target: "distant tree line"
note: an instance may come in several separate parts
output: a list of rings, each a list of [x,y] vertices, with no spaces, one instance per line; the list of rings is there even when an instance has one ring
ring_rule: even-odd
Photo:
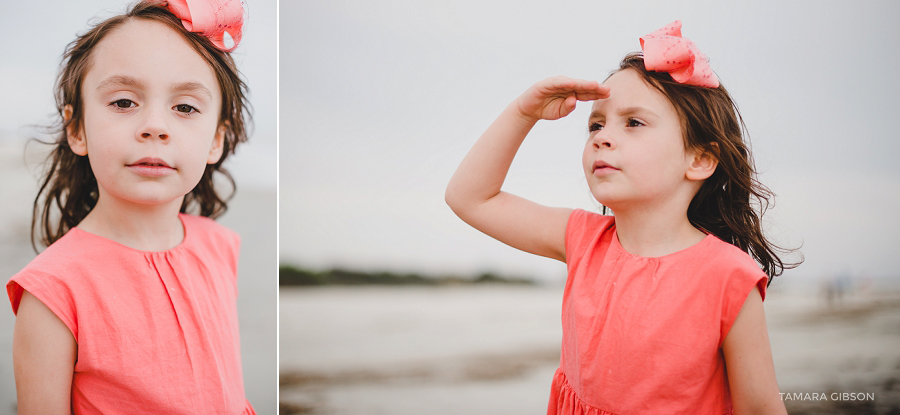
[[[414,273],[368,272],[349,270],[336,268],[322,271],[313,271],[290,265],[282,265],[279,269],[279,284],[286,286],[354,285],[431,285],[488,284],[502,284],[535,285],[534,280],[520,277],[507,277],[487,272],[472,277],[448,276],[430,276]]]

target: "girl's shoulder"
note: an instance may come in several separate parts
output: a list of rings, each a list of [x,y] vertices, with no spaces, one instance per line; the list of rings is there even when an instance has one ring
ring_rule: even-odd
[[[191,252],[191,256],[201,262],[218,264],[227,267],[227,272],[231,275],[236,276],[240,249],[240,236],[234,231],[209,218],[187,214],[179,214],[185,228],[185,234],[184,249]]]
[[[116,246],[104,242],[95,236],[76,227],[71,229],[56,241],[37,255],[20,273],[33,270],[52,273],[54,270],[77,271],[90,264],[95,264],[115,255]]]
[[[226,238],[230,240],[240,241],[240,237],[236,232],[220,224],[211,218],[195,215],[183,213],[179,215],[184,225],[187,232],[194,231],[196,235],[207,236],[216,239]]]
[[[724,241],[713,235],[708,235],[709,243],[703,245],[702,250],[705,258],[712,264],[720,268],[745,270],[754,274],[764,274],[760,267],[750,255],[733,244]]]
[[[569,220],[569,226],[589,228],[608,227],[615,223],[614,216],[601,214],[580,209],[576,209],[572,211]]]
[[[710,234],[707,238],[708,242],[703,245],[695,257],[691,268],[699,275],[707,275],[703,282],[708,283],[717,282],[715,291],[730,293],[737,296],[742,301],[754,286],[758,287],[762,298],[765,299],[768,277],[750,255],[739,248]]]
[[[188,214],[179,214],[185,229],[185,244],[193,248],[197,248],[201,250],[211,250],[227,256],[237,255],[240,245],[240,237],[238,233],[218,223],[214,220],[207,217],[199,216]]]
[[[605,233],[613,229],[615,224],[615,220],[614,216],[604,215],[580,209],[575,209],[572,212],[567,223],[566,232],[566,239],[581,239],[595,237],[599,234]]]
[[[77,290],[77,287],[91,284],[94,274],[105,267],[114,258],[118,258],[111,245],[102,243],[92,235],[77,228],[73,228],[39,254],[21,270],[10,278],[6,286],[8,295],[13,312],[17,313],[19,304],[24,290],[28,290],[60,317],[75,334],[74,321],[71,317],[72,313],[67,311],[71,308],[70,293]]]
[[[587,257],[594,255],[599,251],[597,247],[608,247],[615,227],[614,217],[590,212],[576,208],[570,215],[565,230],[565,247],[566,263],[573,268]],[[601,248],[600,252],[606,250]]]

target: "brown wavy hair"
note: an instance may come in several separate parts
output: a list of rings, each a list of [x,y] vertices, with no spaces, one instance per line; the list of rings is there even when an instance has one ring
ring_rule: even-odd
[[[251,123],[250,105],[247,99],[248,90],[230,54],[217,49],[207,37],[186,30],[179,19],[165,8],[165,2],[145,0],[134,5],[124,14],[112,17],[97,24],[68,45],[64,54],[55,88],[55,100],[58,120],[52,130],[56,137],[54,141],[43,143],[55,146],[47,158],[40,188],[33,205],[32,229],[32,245],[37,252],[36,238],[40,233],[39,242],[48,247],[83,220],[96,204],[99,196],[97,182],[90,166],[88,156],[78,156],[69,148],[67,129],[80,130],[83,126],[84,110],[81,95],[82,83],[91,66],[91,51],[108,34],[131,19],[142,19],[160,22],[180,33],[187,42],[211,67],[215,73],[221,90],[222,102],[218,125],[226,125],[222,157],[215,163],[207,165],[200,181],[184,198],[180,211],[196,213],[203,216],[215,218],[224,213],[236,187],[234,180],[222,165],[238,144],[247,140]],[[230,183],[231,192],[225,197],[213,186],[217,172]],[[64,115],[66,106],[71,106],[72,112],[68,120]]]
[[[687,216],[692,225],[736,246],[754,258],[768,277],[768,284],[786,269],[796,268],[802,261],[802,254],[797,262],[784,262],[778,254],[792,253],[798,249],[785,249],[774,244],[762,233],[760,219],[774,201],[774,194],[756,178],[757,174],[748,143],[744,138],[747,130],[737,107],[724,86],[709,88],[678,83],[666,72],[652,72],[645,69],[642,52],[627,54],[615,72],[630,69],[638,73],[645,82],[666,96],[675,108],[680,120],[686,149],[709,153],[719,162],[715,172],[706,179],[688,206]]]

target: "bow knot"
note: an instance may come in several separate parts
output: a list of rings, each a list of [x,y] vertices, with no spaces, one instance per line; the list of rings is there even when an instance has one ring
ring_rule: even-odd
[[[676,21],[639,39],[643,51],[645,68],[650,71],[668,72],[676,82],[686,84],[714,88],[719,87],[719,80],[709,66],[707,57],[696,46],[692,41],[681,36],[681,20]]]
[[[242,0],[167,0],[167,9],[180,19],[186,30],[200,34],[208,38],[219,49],[226,52],[231,52],[237,47],[241,39],[244,13]],[[225,46],[224,36],[226,32],[232,37],[233,45],[229,48]]]

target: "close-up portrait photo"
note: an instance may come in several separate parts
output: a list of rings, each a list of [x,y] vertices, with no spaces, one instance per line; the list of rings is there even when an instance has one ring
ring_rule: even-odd
[[[1,414],[92,413],[275,413],[277,397],[276,209],[277,99],[277,2],[272,0],[222,1],[97,0],[47,4],[23,2],[5,5],[0,30],[5,41],[0,48],[0,166],[2,179],[0,205],[0,269],[9,299],[0,316],[0,406]]]

